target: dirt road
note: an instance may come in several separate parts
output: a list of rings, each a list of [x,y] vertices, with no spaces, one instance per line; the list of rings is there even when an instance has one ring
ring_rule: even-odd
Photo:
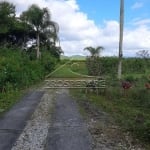
[[[91,150],[92,148],[92,140],[87,128],[87,127],[82,118],[79,112],[78,106],[77,105],[75,101],[69,96],[68,91],[69,90],[60,90],[56,93],[55,102],[55,109],[52,118],[52,123],[50,129],[49,127],[49,131],[47,139],[46,150]]]
[[[21,101],[20,101],[8,112],[2,117],[0,119],[0,150],[10,150],[12,146],[16,140],[23,130],[26,124],[26,122],[31,116],[31,115],[34,111],[36,107],[41,99],[41,98],[44,93],[43,91],[33,91],[31,92],[30,92],[23,97]]]
[[[111,117],[106,113],[93,107],[88,101],[83,101],[81,104],[77,103],[75,99],[71,97],[67,89],[47,90],[39,90],[33,91],[28,94],[17,104],[8,112],[0,119],[0,150],[65,150],[145,150],[139,144],[133,143],[136,141],[130,137],[130,135],[122,133],[120,129],[115,123]],[[79,104],[85,111],[86,117],[81,115],[79,109]]]
[[[0,150],[30,150],[28,149],[35,150],[92,150],[92,139],[89,132],[85,122],[79,112],[79,110],[75,100],[71,98],[67,90],[60,89],[58,90],[47,90],[35,91],[31,92],[22,98],[22,100],[17,104],[8,112],[0,119]]]

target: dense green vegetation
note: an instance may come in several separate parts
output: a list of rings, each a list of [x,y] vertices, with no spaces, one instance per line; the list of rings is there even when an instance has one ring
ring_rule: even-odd
[[[22,90],[27,88],[36,83],[40,82],[49,73],[54,69],[60,58],[60,54],[62,53],[61,47],[55,46],[58,39],[58,24],[51,20],[51,14],[47,8],[41,8],[34,4],[32,5],[18,17],[16,17],[16,10],[15,5],[6,1],[1,1],[0,4],[0,64],[0,114],[4,112],[10,108],[17,100]]]
[[[109,75],[113,76],[117,76],[117,72],[118,58],[116,57],[103,57],[94,59],[92,62],[88,56],[86,63],[87,65],[88,73],[92,75],[92,73],[97,73],[93,75],[105,75],[105,76]],[[135,74],[135,76],[140,75],[148,75],[150,72],[149,66],[150,64],[150,59],[134,58],[124,58],[122,61],[122,68],[123,76],[131,74],[131,75]]]
[[[59,57],[62,52],[61,47],[55,45],[58,40],[58,24],[55,22],[51,20],[51,15],[48,9],[49,8],[41,8],[35,4],[31,5],[27,10],[21,13],[19,17],[16,17],[16,14],[15,5],[11,3],[5,1],[1,1],[0,4],[0,46],[9,48],[12,47],[16,47],[29,52],[27,53],[35,53],[36,58],[40,58],[42,50],[43,49],[49,50],[50,53],[56,57],[60,58]]]
[[[99,73],[100,76],[104,76],[106,78],[116,78],[117,74],[118,57],[101,57],[101,58],[97,58],[97,60],[94,60],[95,64],[91,67],[90,68],[90,64],[88,68],[87,60],[72,60],[68,65],[69,68],[73,71],[80,74],[87,75],[93,75],[90,73],[91,69],[94,73],[100,72]],[[150,59],[134,58],[124,58],[122,64],[123,62],[123,73],[122,78],[125,79],[129,80],[134,81],[138,80],[138,78],[142,78],[139,80],[145,80],[145,83],[148,79],[146,78],[149,76],[150,72],[150,67],[149,69],[150,63]],[[66,59],[61,61],[61,64],[65,63],[69,61],[69,59]],[[86,58],[89,59],[89,57]],[[95,68],[93,67],[94,65],[95,67]]]
[[[12,92],[11,93],[10,95],[12,98],[13,92],[12,94],[13,90],[15,92],[22,89],[27,88],[36,83],[42,80],[47,74],[53,70],[58,60],[50,55],[49,56],[49,52],[43,52],[40,60],[31,60],[29,55],[26,53],[20,51],[20,49],[7,49],[1,48],[0,51],[0,107],[1,111],[7,109],[7,105],[8,107],[14,102],[12,101],[11,103],[8,93]],[[4,97],[6,96],[6,94],[8,99],[7,100],[6,98],[4,102]],[[9,101],[9,104],[6,102]],[[5,104],[5,108],[4,106]]]

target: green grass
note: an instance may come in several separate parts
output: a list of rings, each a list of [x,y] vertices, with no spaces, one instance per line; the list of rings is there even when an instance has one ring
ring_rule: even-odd
[[[10,91],[5,93],[0,93],[0,116],[5,112],[9,110],[19,99],[21,95],[22,94],[24,94],[22,92],[17,90],[12,90],[14,91]]]
[[[72,65],[70,65],[70,69],[75,72],[83,75],[88,75],[88,70],[87,70],[85,62],[75,62],[77,63],[72,63]]]
[[[29,92],[27,91],[31,91],[35,89],[40,88],[43,84],[42,80],[41,82],[38,83],[33,85],[30,85],[30,87],[27,87],[23,89],[16,90],[12,89],[6,92],[0,93],[0,116],[1,116],[10,109],[11,109],[11,107],[21,100],[22,96],[26,94],[27,93]]]
[[[133,89],[128,92],[127,95],[124,95],[121,90],[116,87],[112,87],[114,88],[109,89],[106,91],[106,95],[98,95],[91,93],[85,96],[85,93],[80,90],[72,90],[72,94],[78,98],[78,99],[88,101],[92,104],[90,105],[94,105],[98,108],[96,109],[101,109],[111,114],[116,121],[122,128],[125,132],[128,131],[134,136],[132,137],[138,138],[144,146],[148,149],[150,148],[150,143],[149,145],[150,139],[150,103],[149,99],[150,95],[150,91],[149,91],[145,89]]]
[[[59,68],[55,70],[55,71],[48,75],[48,77],[53,78],[78,78],[82,76],[75,74],[72,72],[71,71],[69,67],[67,66],[69,65],[66,65],[60,68],[58,67]]]
[[[85,64],[85,62],[79,62],[81,61],[74,62],[74,60],[70,61],[68,61],[64,64],[58,65],[56,69],[54,70],[56,71],[54,71],[48,75],[48,77],[55,78],[81,78],[85,76],[83,75],[87,75],[87,70]]]

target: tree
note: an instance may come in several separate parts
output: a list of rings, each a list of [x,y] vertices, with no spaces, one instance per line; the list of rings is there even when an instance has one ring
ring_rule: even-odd
[[[54,39],[54,43],[57,38],[58,27],[57,23],[54,22],[50,20],[50,14],[47,8],[43,8],[43,9],[40,8],[36,5],[34,4],[30,6],[28,10],[22,13],[21,18],[23,18],[26,22],[32,26],[33,30],[35,30],[36,34],[36,38],[37,50],[36,55],[38,60],[40,56],[40,35],[47,40],[45,40],[46,42],[52,39]]]
[[[150,55],[148,50],[141,50],[137,52],[136,55],[141,58],[147,59],[150,58]]]
[[[88,50],[90,52],[91,56],[86,58],[86,63],[88,71],[88,74],[94,76],[99,76],[101,73],[101,65],[99,57],[100,53],[104,48],[101,46],[99,46],[95,48],[93,47],[88,47],[84,48],[84,50]]]
[[[0,42],[3,42],[3,44],[7,42],[7,39],[11,29],[13,25],[13,23],[15,19],[15,6],[13,4],[3,1],[4,2],[0,2]]]
[[[15,47],[18,46],[16,47],[22,46],[23,41],[24,33],[27,33],[27,29],[25,30],[23,22],[18,18],[16,16],[15,6],[13,4],[3,1],[4,2],[0,2],[0,33],[0,42],[1,46],[10,47],[15,45]]]
[[[4,33],[8,32],[11,27],[12,21],[14,20],[15,16],[15,7],[14,5],[4,1],[2,2],[0,2],[0,33]]]
[[[146,69],[149,68],[150,60],[150,55],[149,50],[141,50],[137,52],[136,55],[143,60],[140,60],[140,64],[142,64],[142,68],[142,70],[143,68],[146,73]],[[138,62],[138,59],[137,60]],[[142,62],[143,62],[144,63],[142,63]]]
[[[121,79],[122,71],[122,64],[123,50],[122,51],[123,45],[123,33],[124,19],[124,0],[120,0],[120,28],[119,43],[119,55],[118,70],[118,79]]]
[[[91,47],[87,47],[83,49],[86,50],[88,50],[90,53],[92,58],[93,57],[98,57],[100,53],[104,48],[105,47],[99,46],[95,48]]]

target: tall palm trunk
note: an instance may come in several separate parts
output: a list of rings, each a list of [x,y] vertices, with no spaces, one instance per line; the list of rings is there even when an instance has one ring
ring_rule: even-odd
[[[38,60],[40,57],[40,49],[39,51],[40,43],[39,32],[37,30],[37,52],[36,55]]]
[[[119,56],[118,71],[118,79],[121,79],[122,71],[122,64],[123,50],[122,51],[123,45],[123,33],[124,19],[124,0],[120,0],[120,28],[119,43]]]

